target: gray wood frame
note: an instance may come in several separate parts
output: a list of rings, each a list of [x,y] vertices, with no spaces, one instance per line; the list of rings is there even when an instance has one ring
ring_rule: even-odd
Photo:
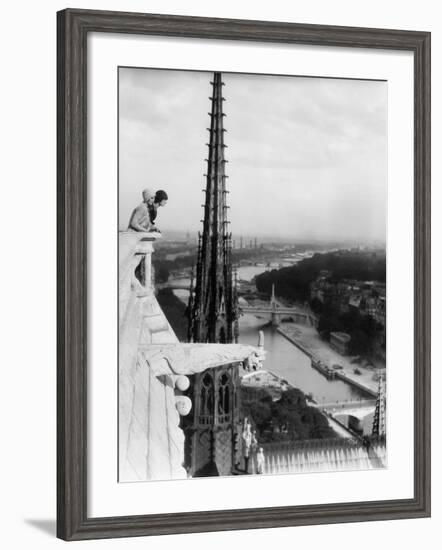
[[[153,535],[390,519],[425,517],[430,516],[430,33],[422,32],[268,22],[68,9],[57,13],[58,124],[57,147],[57,205],[58,327],[57,350],[57,453],[57,536],[66,540]],[[412,51],[414,55],[414,153],[415,169],[414,176],[415,262],[414,275],[415,407],[414,430],[414,498],[399,500],[181,513],[93,518],[87,518],[87,403],[87,223],[86,208],[87,186],[87,80],[87,34],[93,32],[104,32],[306,44],[387,49]]]

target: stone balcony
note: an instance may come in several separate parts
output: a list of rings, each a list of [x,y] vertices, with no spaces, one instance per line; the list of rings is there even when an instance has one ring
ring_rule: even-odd
[[[152,277],[151,260],[155,241],[162,236],[154,233],[139,233],[126,231],[119,234],[119,482],[150,480],[177,479],[188,477],[183,466],[184,456],[184,435],[179,426],[181,414],[188,413],[192,405],[189,399],[180,394],[188,383],[186,376],[225,364],[238,363],[260,365],[263,355],[263,348],[236,344],[183,344],[179,342],[156,299]]]

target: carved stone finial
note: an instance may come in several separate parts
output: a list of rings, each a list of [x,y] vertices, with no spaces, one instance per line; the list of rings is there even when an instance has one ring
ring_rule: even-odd
[[[177,410],[180,415],[180,416],[184,416],[188,415],[192,408],[192,403],[190,399],[188,397],[184,396],[178,396],[176,397],[175,398],[175,405]]]
[[[175,383],[175,387],[180,391],[185,391],[189,388],[190,384],[190,381],[188,377],[184,375],[181,375],[176,378]]]

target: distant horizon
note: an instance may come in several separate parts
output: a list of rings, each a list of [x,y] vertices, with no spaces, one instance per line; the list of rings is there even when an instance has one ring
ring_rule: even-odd
[[[253,243],[256,236],[259,245],[260,243],[267,244],[276,243],[295,244],[337,245],[359,247],[375,247],[386,248],[386,242],[378,240],[371,240],[337,239],[315,238],[307,238],[291,237],[287,235],[273,235],[269,234],[257,235],[236,235],[232,231],[232,241],[236,241],[237,249],[241,236],[243,237],[244,245],[248,245],[252,239]],[[162,231],[162,242],[177,239],[185,239],[188,231],[191,238],[196,240],[198,236],[198,231],[194,230],[169,229],[164,227]]]

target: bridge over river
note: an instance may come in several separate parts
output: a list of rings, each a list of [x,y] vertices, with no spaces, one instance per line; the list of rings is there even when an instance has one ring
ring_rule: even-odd
[[[330,414],[342,414],[355,415],[359,417],[362,417],[368,413],[373,412],[376,404],[376,399],[360,399],[358,400],[353,400],[322,403],[314,405],[319,409]]]
[[[268,317],[273,327],[279,325],[283,317],[294,322],[310,326],[315,326],[315,317],[311,312],[307,312],[296,307],[282,305],[275,297],[274,285],[272,285],[272,295],[269,303],[255,306],[250,304],[240,306],[240,313],[247,314],[263,317]],[[191,287],[187,279],[182,282],[178,279],[172,282],[160,283],[156,285],[156,290],[165,289],[189,291]]]
[[[273,326],[277,326],[281,323],[281,318],[285,317],[294,322],[310,326],[314,326],[314,319],[312,315],[294,307],[278,306],[279,305],[274,306],[270,305],[268,306],[262,305],[264,306],[241,306],[241,312],[245,314],[250,314],[258,316],[268,316]]]
[[[158,283],[155,285],[155,289],[158,290],[165,289],[178,290],[182,290],[189,291],[190,289],[190,285],[189,283],[184,281],[180,284],[179,280],[174,282]]]
[[[240,319],[240,333],[239,342],[247,344],[255,345],[259,329],[265,332],[266,366],[294,387],[298,388],[307,395],[311,395],[318,403],[328,403],[331,407],[336,406],[336,402],[366,400],[371,397],[366,390],[355,386],[344,379],[338,378],[331,380],[312,367],[310,357],[284,336],[267,324],[270,316],[269,303],[257,306],[241,303],[240,307],[243,313]],[[156,288],[171,288],[182,301],[187,305],[190,282],[189,278],[176,278],[166,283],[156,286]],[[257,274],[266,270],[264,267],[244,266],[238,269],[240,279],[249,280]],[[275,299],[276,312],[277,316],[282,312],[282,318],[299,313],[306,314],[307,312],[301,308],[290,308],[290,314],[285,307]]]
[[[357,433],[361,433],[365,435],[371,434],[372,421],[376,405],[376,399],[360,399],[354,400],[328,402],[312,405],[325,413],[345,427]]]
[[[249,314],[257,316],[268,316],[272,326],[278,326],[280,323],[282,318],[284,317],[294,322],[310,326],[315,326],[315,318],[313,314],[292,306],[284,306],[276,299],[275,294],[274,285],[272,285],[272,292],[270,301],[268,305],[266,304],[254,306],[250,305],[243,305],[239,308],[243,314]]]

